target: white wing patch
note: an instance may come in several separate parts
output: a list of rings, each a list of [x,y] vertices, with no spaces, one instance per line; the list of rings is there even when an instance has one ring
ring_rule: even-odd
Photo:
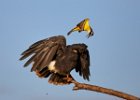
[[[48,67],[49,70],[55,72],[56,74],[57,71],[55,67],[55,65],[56,61],[54,60],[55,61],[51,61]]]

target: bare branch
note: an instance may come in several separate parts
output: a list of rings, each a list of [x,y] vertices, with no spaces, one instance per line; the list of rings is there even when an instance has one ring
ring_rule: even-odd
[[[74,80],[71,80],[71,83],[74,83],[75,85],[73,88],[73,90],[88,90],[102,93],[115,96],[128,100],[140,100],[140,98],[132,95],[128,94],[118,91],[111,89],[109,89],[102,87],[94,85],[87,84],[83,83],[80,83]]]

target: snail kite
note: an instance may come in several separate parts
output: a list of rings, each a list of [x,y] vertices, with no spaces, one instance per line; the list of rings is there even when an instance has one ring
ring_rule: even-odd
[[[89,37],[94,35],[94,34],[93,30],[89,24],[89,18],[87,18],[85,19],[78,24],[75,26],[77,27],[75,27],[68,32],[67,35],[69,35],[73,32],[76,31],[80,32],[85,31],[89,34],[87,35],[88,39]]]
[[[79,75],[83,77],[84,79],[89,80],[90,70],[89,71],[90,61],[89,52],[86,45],[82,43],[83,44],[78,44],[66,45],[66,40],[64,36],[60,35],[59,36],[55,36],[45,39],[39,41],[30,46],[30,47],[21,54],[23,56],[19,59],[22,60],[30,56],[31,56],[29,60],[24,64],[24,68],[25,67],[32,63],[32,66],[31,71],[33,71],[35,72],[37,76],[46,78],[49,77],[49,82],[54,84],[57,85],[69,84],[70,82],[65,79],[71,78],[73,79],[70,73],[74,68],[75,70],[75,71],[79,73]]]

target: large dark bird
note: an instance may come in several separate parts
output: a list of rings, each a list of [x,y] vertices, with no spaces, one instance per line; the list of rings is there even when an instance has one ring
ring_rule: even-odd
[[[89,23],[89,18],[87,18],[85,19],[79,23],[72,29],[66,34],[69,35],[73,32],[75,31],[79,31],[78,32],[86,31],[88,35],[87,36],[88,38],[94,35],[94,32]]]
[[[19,59],[22,60],[30,56],[32,57],[26,62],[24,66],[26,67],[27,66],[31,63],[33,63],[31,71],[35,71],[35,73],[40,77],[48,78],[50,75],[49,82],[54,84],[57,85],[69,84],[70,82],[66,80],[70,79],[68,78],[73,79],[71,75],[70,76],[70,72],[74,69],[75,69],[77,73],[78,71],[80,76],[83,76],[84,79],[89,80],[90,70],[89,71],[90,61],[89,52],[86,45],[84,44],[78,44],[66,45],[66,40],[64,36],[55,36],[45,39],[39,41],[30,46],[27,50],[22,53],[22,57]]]

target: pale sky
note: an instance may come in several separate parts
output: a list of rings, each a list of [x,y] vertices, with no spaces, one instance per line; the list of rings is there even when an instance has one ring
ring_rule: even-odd
[[[91,61],[91,65],[90,67],[91,71],[90,82],[86,81],[81,77],[74,70],[72,73],[73,76],[77,81],[100,86],[117,90],[125,92],[130,94],[135,95],[140,97],[140,0],[63,0],[59,1],[53,0],[0,0],[0,47],[1,45],[0,54],[0,100],[57,100],[97,100],[123,100],[116,97],[94,92],[86,91],[72,91],[73,85],[60,86],[56,86],[48,83],[48,79],[41,79],[36,76],[33,72],[30,72],[31,66],[27,68],[23,68],[23,64],[24,64],[26,60],[22,62],[18,60],[20,58],[20,54],[26,49],[33,43],[41,39],[47,38],[51,36],[58,35],[62,35],[66,36],[67,44],[80,43],[86,43],[90,52]],[[85,31],[80,34],[76,32],[72,34],[68,37],[66,33],[84,18],[90,18],[90,23],[95,33],[94,37],[87,39]]]

